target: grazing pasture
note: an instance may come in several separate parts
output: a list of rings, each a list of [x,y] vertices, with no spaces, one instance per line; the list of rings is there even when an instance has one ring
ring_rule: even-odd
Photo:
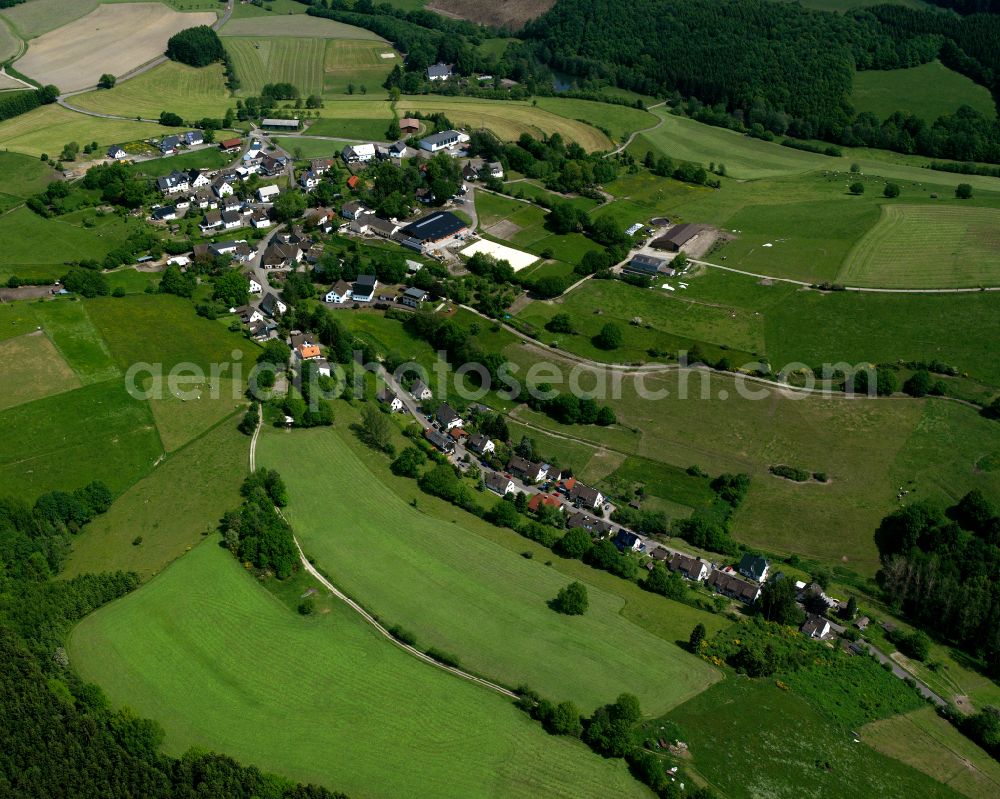
[[[43,191],[49,183],[57,177],[57,173],[38,159],[12,152],[0,152],[0,202],[7,202],[12,207],[32,195]]]
[[[0,123],[0,147],[13,152],[26,154],[37,158],[42,152],[57,158],[65,143],[75,141],[81,144],[96,140],[103,148],[111,144],[161,136],[177,130],[151,123],[93,117],[74,112],[53,104],[44,106]]]
[[[204,535],[217,536],[216,523],[223,513],[239,504],[239,487],[247,473],[249,440],[236,429],[236,417],[215,427],[180,450],[167,456],[155,468],[116,499],[109,511],[96,519],[74,538],[72,551],[62,575],[67,579],[80,574],[116,569],[135,570],[146,580],[203,540]],[[141,536],[141,544],[132,543]]]
[[[328,141],[324,144],[328,151],[322,151],[319,155],[326,155],[331,148],[339,151],[346,141],[360,142],[365,141],[384,141],[389,124],[391,120],[391,115],[383,117],[361,117],[355,118],[338,115],[334,117],[325,117],[314,120],[309,124],[307,131],[316,136],[323,136],[346,140],[344,141]],[[285,145],[289,146],[293,139],[285,138]],[[327,99],[328,108],[332,103]]]
[[[169,380],[156,378],[145,381],[143,387],[151,393],[150,404],[165,450],[169,453],[182,447],[209,428],[240,410],[245,410],[247,404],[243,396],[246,387],[244,382],[236,382],[230,378],[200,379],[176,382],[172,387]]]
[[[584,122],[603,130],[607,130],[616,141],[625,139],[633,132],[652,127],[658,123],[658,118],[648,111],[622,105],[559,97],[538,97],[538,108],[566,118]]]
[[[206,541],[135,593],[92,614],[73,630],[68,645],[71,661],[84,679],[100,684],[116,706],[126,705],[157,720],[166,731],[165,750],[176,755],[193,746],[220,751],[299,781],[319,783],[355,797],[384,797],[420,794],[461,799],[496,796],[589,799],[608,796],[639,797],[646,795],[621,761],[601,759],[572,739],[549,736],[505,699],[414,659],[382,638],[342,604],[334,603],[329,613],[302,618],[261,588],[215,541]]]
[[[838,282],[851,285],[918,288],[946,286],[1000,285],[1000,209],[976,207],[887,204],[882,206],[881,220],[853,248],[838,276]]]
[[[4,447],[0,453],[0,483],[5,493],[30,500],[47,491],[76,489],[94,480],[103,480],[117,495],[150,469],[163,451],[148,405],[129,396],[119,379],[83,387],[0,411],[0,428],[5,431]]]
[[[511,685],[527,683],[546,696],[571,699],[588,709],[625,690],[636,693],[650,712],[661,712],[701,690],[716,678],[713,671],[673,645],[621,619],[622,599],[589,585],[590,610],[583,616],[569,619],[552,612],[546,604],[566,582],[549,567],[523,558],[463,530],[460,524],[443,526],[407,504],[378,479],[345,444],[341,433],[331,429],[284,433],[265,429],[258,443],[258,464],[279,470],[287,481],[291,498],[287,513],[306,551],[337,585],[385,621],[412,630],[422,644],[455,653],[468,668]],[[330,501],[334,497],[365,497],[365,513],[360,516],[350,501]]]
[[[129,3],[123,4],[101,5],[86,16],[40,36],[31,42],[27,52],[17,63],[18,70],[44,84],[54,84],[65,92],[94,86],[104,72],[120,76],[163,53],[167,40],[175,33],[191,26],[212,24],[217,16],[212,13],[181,14],[160,3]]]
[[[692,765],[712,786],[732,799],[756,799],[762,796],[784,796],[787,785],[794,785],[796,794],[815,797],[878,796],[887,799],[908,799],[915,796],[937,799],[957,799],[958,793],[903,763],[855,742],[848,730],[827,720],[796,694],[782,690],[771,681],[734,677],[712,688],[668,714],[667,719],[677,725],[681,739],[687,743]]]
[[[207,117],[220,118],[224,116],[226,109],[234,104],[225,87],[222,64],[213,64],[199,69],[172,61],[167,61],[108,90],[99,89],[72,97],[72,104],[84,109],[101,113],[158,118],[162,111],[168,110],[188,119]]]
[[[861,738],[864,743],[885,755],[900,761],[925,774],[971,799],[1000,794],[1000,764],[941,717],[929,706],[910,713],[872,722],[861,729]]]
[[[283,137],[271,136],[271,140],[275,145],[286,149],[290,153],[295,154],[300,151],[302,158],[337,157],[345,143],[316,138],[295,136],[287,138]]]
[[[5,242],[0,252],[0,280],[6,281],[11,274],[28,279],[56,280],[67,272],[66,261],[91,258],[99,260],[124,240],[136,223],[116,216],[96,217],[92,210],[73,212],[60,217],[45,219],[24,207],[20,207],[0,216],[0,241]],[[94,227],[84,227],[83,219],[93,219]]]
[[[996,109],[988,89],[975,83],[971,79],[952,70],[935,60],[915,67],[892,70],[868,70],[855,73],[850,101],[857,111],[869,111],[882,120],[898,110],[915,114],[929,124],[939,117],[954,113],[961,105],[968,105],[988,117],[996,117]]]
[[[20,336],[0,341],[0,363],[4,364],[4,388],[0,395],[0,410],[51,395],[78,388],[81,384],[50,341],[41,331]]]

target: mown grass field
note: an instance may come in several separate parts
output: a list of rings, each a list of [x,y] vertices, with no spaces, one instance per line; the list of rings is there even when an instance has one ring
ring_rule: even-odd
[[[304,12],[299,14],[266,15],[244,18],[233,17],[221,31],[221,36],[262,37],[286,37],[363,40],[382,42],[386,41],[373,32],[363,28],[319,17],[308,16]]]
[[[897,110],[917,115],[929,124],[939,117],[954,113],[961,105],[968,105],[990,118],[996,117],[996,109],[988,89],[975,83],[969,78],[949,69],[937,60],[912,68],[892,70],[868,70],[855,72],[850,101],[856,110],[872,112],[880,119],[885,119]]]
[[[138,171],[151,177],[157,177],[173,170],[208,169],[218,169],[232,163],[234,157],[224,153],[214,146],[208,147],[171,156],[144,161],[137,163]]]
[[[308,132],[317,136],[326,136],[353,141],[384,141],[389,124],[391,120],[391,114],[384,117],[358,117],[354,118],[339,116],[331,118],[327,117],[313,120],[307,128]],[[324,144],[326,148],[342,149],[344,142],[329,141]],[[292,139],[284,139],[286,146]],[[331,106],[331,101],[326,100],[327,107]]]
[[[0,394],[0,410],[80,387],[80,382],[44,333],[35,332],[0,341],[0,363],[4,363],[4,389]]]
[[[69,270],[65,262],[86,259],[103,259],[110,250],[121,244],[136,224],[135,220],[128,221],[113,215],[97,218],[92,210],[72,212],[63,216],[44,219],[23,206],[0,216],[0,238],[5,245],[0,252],[0,281],[6,281],[12,274],[27,279],[57,280]],[[83,219],[93,219],[94,227],[84,227]]]
[[[772,681],[734,677],[712,688],[673,711],[667,718],[680,728],[680,737],[688,744],[692,766],[718,790],[731,799],[755,799],[766,796],[790,796],[788,785],[795,785],[794,794],[824,799],[837,799],[848,796],[879,796],[888,799],[908,799],[915,796],[955,799],[960,795],[928,776],[866,746],[854,743],[849,731],[827,721],[799,696],[776,687]]]
[[[850,253],[837,281],[851,285],[920,288],[926,287],[1000,285],[1000,208],[963,208],[956,205],[938,208],[927,205],[914,206],[885,204],[878,224],[861,239]]]
[[[413,630],[421,644],[456,653],[467,667],[511,685],[527,683],[546,696],[571,698],[582,707],[593,707],[626,689],[639,695],[650,712],[660,712],[705,688],[716,675],[675,646],[621,619],[622,599],[590,585],[590,610],[583,617],[560,617],[545,604],[568,581],[540,563],[521,558],[464,530],[461,524],[444,525],[408,505],[375,477],[343,441],[344,434],[329,429],[287,434],[266,429],[258,442],[258,464],[280,470],[289,487],[291,497],[288,515],[306,550],[343,590],[388,622]],[[364,497],[365,514],[357,514],[357,497]]]
[[[346,93],[352,84],[357,90],[363,85],[374,93],[381,91],[382,84],[394,66],[403,62],[399,56],[389,43],[368,39],[356,40],[339,38],[328,41],[325,51],[324,68],[324,92],[336,94]],[[382,58],[385,53],[393,54],[391,58]]]
[[[910,713],[870,723],[861,730],[862,740],[869,746],[922,772],[971,799],[1000,794],[1000,764],[934,712],[933,708],[927,707]]]
[[[163,110],[176,113],[187,119],[198,119],[204,117],[222,118],[227,108],[235,104],[225,87],[223,71],[220,63],[197,69],[171,60],[107,90],[100,89],[72,97],[72,103],[81,108],[101,113],[158,118]]]
[[[134,570],[144,578],[151,577],[208,536],[217,537],[217,522],[226,511],[238,506],[240,485],[248,469],[249,439],[236,429],[238,416],[222,422],[177,452],[167,456],[153,470],[118,497],[107,513],[97,518],[74,538],[72,552],[62,573],[64,578],[112,569]],[[141,536],[141,544],[132,543]]]
[[[55,179],[57,175],[48,165],[34,158],[10,152],[0,152],[0,193],[18,198],[26,198],[45,189],[48,183]]]
[[[7,24],[0,20],[0,61],[5,61],[17,54],[21,46],[19,38],[15,35]],[[19,87],[21,85],[16,83],[11,88]],[[0,88],[9,88],[6,86],[0,86]]]
[[[288,152],[295,154],[300,151],[303,158],[333,157],[338,155],[343,146],[342,142],[334,142],[317,138],[294,136],[296,137],[271,137],[272,142],[281,147],[286,148]]]
[[[320,38],[264,37],[257,38],[226,36],[222,40],[233,61],[236,73],[240,80],[240,93],[244,95],[257,95],[266,83],[289,82],[298,88],[303,95],[322,94],[326,41]]]
[[[353,797],[393,797],[418,793],[440,797],[563,797],[575,799],[646,795],[621,762],[601,759],[570,739],[548,736],[506,700],[420,662],[383,639],[344,606],[334,604],[330,613],[302,618],[258,586],[227,553],[208,540],[138,592],[87,617],[71,634],[68,648],[72,663],[85,679],[99,683],[116,705],[127,705],[158,720],[166,732],[165,749],[176,755],[193,745],[224,752],[269,771],[345,791]]]
[[[82,384],[98,383],[118,377],[121,373],[112,359],[107,347],[91,321],[87,311],[88,303],[71,299],[34,304],[30,306],[33,315]]]
[[[0,148],[36,157],[44,153],[56,158],[66,143],[76,141],[82,145],[96,140],[102,149],[111,144],[162,136],[176,131],[153,123],[97,118],[70,111],[53,104],[42,107],[0,123]]]

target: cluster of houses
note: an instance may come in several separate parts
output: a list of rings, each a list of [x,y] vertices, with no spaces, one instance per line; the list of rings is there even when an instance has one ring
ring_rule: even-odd
[[[180,134],[165,136],[156,144],[161,156],[172,156],[182,149],[201,145],[205,143],[205,137],[202,130],[191,130]],[[120,145],[111,145],[106,152],[108,158],[114,160],[121,160],[128,156],[127,151]]]
[[[348,166],[365,164],[377,159],[388,160],[399,160],[420,155],[429,155],[444,151],[457,155],[462,153],[464,145],[470,141],[469,135],[461,131],[449,130],[428,135],[419,141],[419,148],[415,150],[407,145],[403,139],[387,146],[371,142],[345,146],[341,152],[342,159]],[[419,128],[419,119],[405,118],[399,121],[402,133],[416,132]]]
[[[435,211],[406,224],[393,219],[386,219],[377,215],[360,202],[352,200],[345,203],[341,209],[341,216],[347,220],[351,232],[360,235],[366,235],[394,241],[403,246],[420,253],[427,252],[443,242],[463,236],[469,232],[467,224],[451,211]]]

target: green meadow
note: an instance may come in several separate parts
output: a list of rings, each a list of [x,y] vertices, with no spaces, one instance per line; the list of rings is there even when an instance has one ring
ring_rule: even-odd
[[[304,619],[267,592],[211,539],[190,552],[139,591],[92,614],[73,630],[68,646],[71,661],[84,679],[100,684],[116,706],[126,705],[157,720],[166,731],[165,749],[176,756],[192,746],[221,751],[269,771],[346,792],[353,797],[391,797],[411,794],[418,785],[420,794],[463,799],[492,796],[589,798],[646,796],[621,761],[601,759],[571,739],[549,736],[505,699],[419,661],[393,646],[342,604],[333,604],[329,612]]]
[[[329,429],[287,433],[265,430],[258,443],[258,464],[279,470],[288,484],[291,497],[287,514],[306,551],[337,585],[388,624],[398,624],[414,632],[421,644],[456,653],[465,667],[513,686],[526,683],[547,696],[572,699],[582,707],[593,707],[625,690],[638,694],[650,712],[661,712],[703,689],[716,678],[712,670],[674,646],[621,618],[622,600],[590,584],[590,609],[584,616],[568,618],[554,613],[546,604],[568,580],[539,562],[522,558],[464,530],[461,523],[444,525],[409,505],[378,480],[344,442],[342,433]],[[349,497],[363,497],[364,514],[359,514]]]
[[[897,110],[917,115],[929,124],[939,117],[952,114],[962,105],[967,105],[989,117],[996,117],[996,109],[988,89],[975,83],[969,78],[946,67],[937,60],[913,68],[891,70],[870,70],[856,72],[850,99],[856,110],[874,113],[880,119],[885,119]]]
[[[692,766],[715,789],[731,799],[757,799],[764,796],[790,796],[788,785],[795,785],[794,794],[833,799],[849,796],[882,797],[889,799],[907,799],[916,796],[938,799],[956,799],[960,794],[924,774],[863,744],[855,744],[849,730],[829,721],[796,694],[783,690],[770,681],[731,677],[678,708],[667,717],[687,744]]]

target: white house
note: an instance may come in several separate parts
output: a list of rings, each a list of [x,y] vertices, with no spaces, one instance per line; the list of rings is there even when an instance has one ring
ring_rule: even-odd
[[[504,172],[502,164],[499,162],[490,162],[487,166],[491,177],[501,179],[504,177]]]
[[[422,380],[418,379],[413,385],[410,390],[411,396],[419,401],[429,400],[433,396],[432,393],[428,387]]]
[[[209,185],[211,181],[206,170],[192,170],[189,174],[190,188],[194,189],[198,189]]]
[[[513,481],[501,474],[494,472],[489,472],[486,476],[484,481],[487,489],[501,496],[505,496],[509,493],[518,493],[517,488]]]
[[[356,282],[352,285],[351,292],[351,299],[356,302],[372,302],[378,282],[374,275],[359,275]]]
[[[260,309],[263,313],[272,318],[285,313],[287,310],[287,305],[272,293],[267,293],[260,302]]]
[[[828,620],[821,616],[809,614],[805,622],[800,629],[803,634],[812,639],[823,639],[829,636],[831,630],[831,626]]]
[[[351,284],[344,280],[340,280],[331,287],[326,294],[325,301],[331,304],[341,304],[350,300],[351,288]]]
[[[311,170],[307,170],[300,176],[299,183],[305,190],[309,191],[318,186],[321,180],[320,176]]]
[[[399,412],[403,410],[405,406],[402,400],[393,392],[384,387],[377,392],[376,397],[378,401],[386,403],[392,412]]]
[[[448,80],[452,74],[452,69],[450,65],[443,63],[438,63],[427,67],[427,76],[428,80],[433,81]]]
[[[125,158],[127,154],[125,150],[121,147],[117,145],[113,145],[107,149],[107,157],[114,159],[118,159]]]
[[[263,286],[253,277],[252,272],[246,275],[249,285],[249,292],[252,294],[261,294]]]
[[[444,431],[449,431],[455,428],[462,426],[463,421],[456,411],[450,407],[447,403],[442,403],[437,410],[435,416],[436,420]]]
[[[595,489],[585,485],[573,478],[565,482],[570,483],[564,486],[568,489],[568,496],[577,506],[595,509],[600,507],[603,503],[605,498],[601,492]]]
[[[273,202],[274,198],[281,192],[277,185],[267,185],[259,188],[257,192],[258,197],[262,203]]]
[[[738,566],[738,570],[740,574],[759,583],[765,582],[769,572],[770,564],[765,558],[746,553],[742,558]]]
[[[179,255],[170,257],[167,261],[167,266],[174,265],[181,267],[184,267],[190,264],[191,260],[187,256]]]
[[[467,448],[482,456],[495,452],[495,443],[489,438],[481,434],[477,434],[470,437],[466,443]]]
[[[671,571],[678,572],[687,579],[699,582],[707,579],[712,570],[710,564],[698,558],[691,557],[678,553],[674,553],[668,564]]]
[[[225,177],[223,177],[216,180],[213,185],[213,189],[219,198],[223,198],[234,193],[234,188],[231,180]]]
[[[259,230],[269,228],[272,223],[266,212],[262,210],[254,210],[251,215],[251,222],[253,227]]]
[[[342,157],[345,162],[349,164],[356,163],[365,163],[370,161],[376,157],[376,146],[372,143],[363,143],[351,146],[351,145],[345,146],[342,151]]]
[[[358,219],[364,214],[369,213],[367,208],[359,202],[354,200],[344,203],[341,209],[341,216],[352,221]]]
[[[157,186],[160,191],[165,194],[171,194],[183,191],[188,191],[190,188],[190,180],[188,174],[180,171],[174,171],[168,175],[157,178]]]
[[[451,148],[470,141],[469,135],[460,131],[448,130],[433,134],[420,140],[420,145],[421,149],[431,152],[437,152],[441,150]]]
[[[241,214],[236,211],[225,211],[221,213],[222,221],[222,226],[224,230],[228,230],[237,229],[243,226],[243,219]]]

